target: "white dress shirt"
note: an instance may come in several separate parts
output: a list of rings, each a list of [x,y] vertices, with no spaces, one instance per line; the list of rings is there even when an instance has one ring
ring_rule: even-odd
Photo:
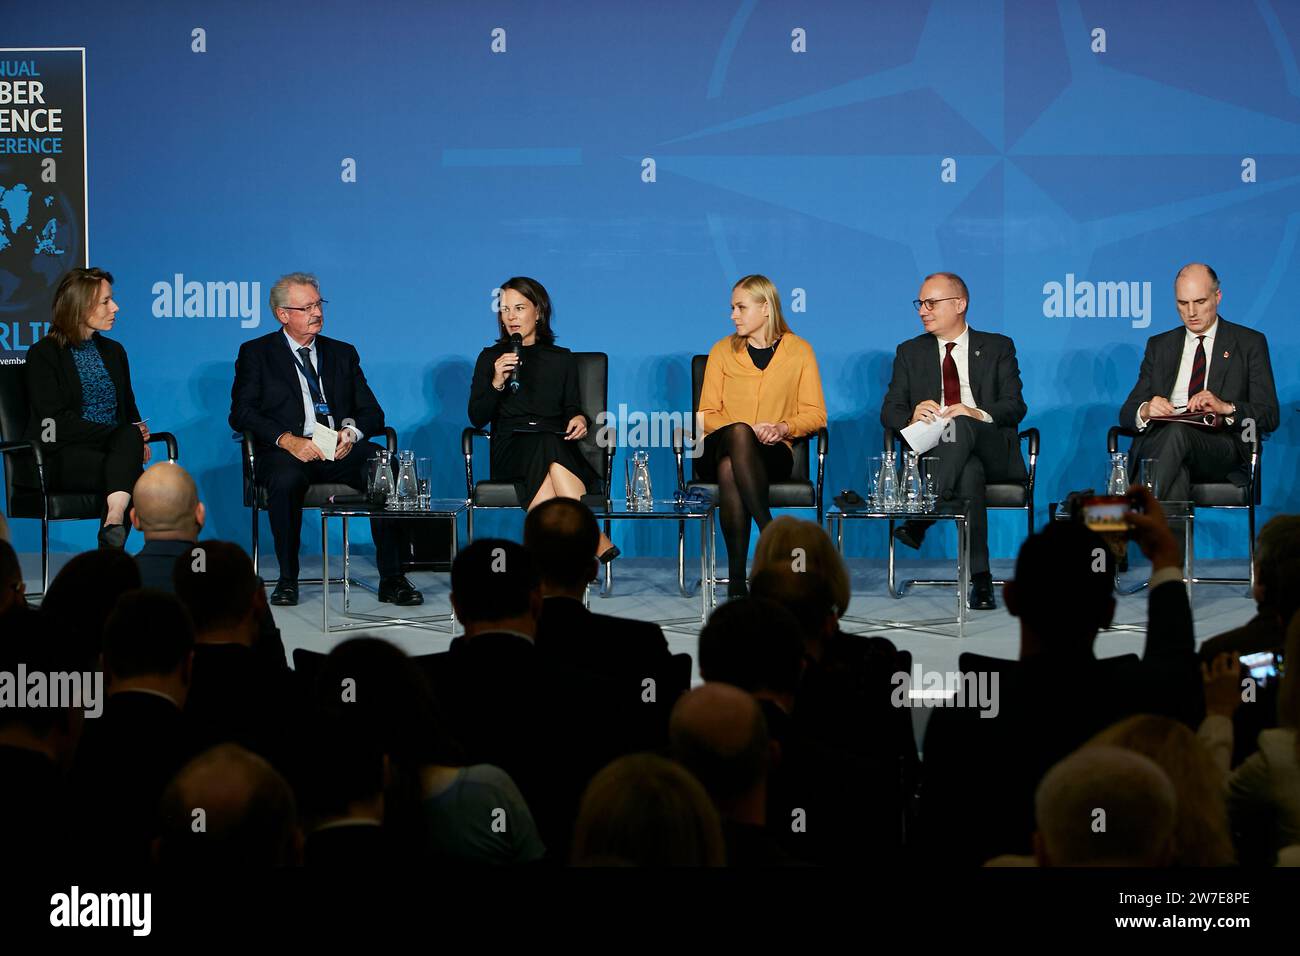
[[[316,422],[315,404],[312,398],[310,387],[305,374],[298,363],[301,359],[298,350],[304,347],[294,340],[285,329],[283,333],[293,355],[294,363],[300,385],[304,405],[305,421],[303,437],[309,438],[313,435]],[[315,337],[308,347],[312,365],[316,370],[322,397],[327,405],[330,401],[324,391],[323,377],[321,377]],[[354,426],[349,424],[345,428],[354,434],[354,442],[361,442],[365,436]],[[335,420],[332,414],[327,416],[330,428],[335,427]]]
[[[1185,329],[1185,342],[1173,390],[1167,398],[1177,411],[1185,411],[1190,395],[1188,394],[1195,354],[1198,343],[1198,336],[1191,331]],[[1214,342],[1217,331],[1218,320],[1216,316],[1215,322],[1203,333],[1206,362],[1205,371],[1205,381],[1208,388],[1209,372],[1214,355]],[[1136,426],[1139,431],[1144,430],[1149,423],[1141,414],[1148,402],[1143,402],[1139,407],[1136,419]]]
[[[956,344],[952,351],[952,355],[957,371],[960,385],[961,403],[974,410],[981,420],[992,423],[993,419],[987,412],[977,408],[970,383],[969,368],[969,326],[967,325],[960,336],[953,340]],[[942,376],[944,359],[948,353],[946,348],[947,342],[937,337],[940,367],[940,381],[942,389]],[[944,404],[941,398],[940,405]]]

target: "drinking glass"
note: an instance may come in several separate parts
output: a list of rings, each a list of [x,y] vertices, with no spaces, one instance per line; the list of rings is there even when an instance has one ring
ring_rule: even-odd
[[[1159,500],[1159,491],[1157,475],[1158,459],[1152,458],[1145,458],[1140,460],[1139,467],[1139,483],[1147,488],[1153,497]]]
[[[921,459],[922,473],[922,499],[925,512],[932,512],[936,510],[937,502],[939,496],[937,484],[940,459],[936,456],[928,456]]]
[[[881,509],[880,494],[880,485],[884,459],[883,455],[869,456],[868,463],[867,481],[869,492],[868,501],[869,507],[873,510]]]
[[[416,460],[416,469],[418,488],[418,501],[420,511],[426,511],[430,508],[431,501],[430,495],[432,462],[430,457],[421,457]]]

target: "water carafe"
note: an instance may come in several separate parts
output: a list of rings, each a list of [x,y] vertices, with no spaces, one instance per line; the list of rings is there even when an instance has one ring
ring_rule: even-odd
[[[649,465],[649,454],[645,451],[638,451],[633,453],[627,464],[627,488],[628,506],[630,510],[648,511],[653,509],[653,499]]]
[[[1121,496],[1127,494],[1129,483],[1126,456],[1123,452],[1115,452],[1110,455],[1110,468],[1107,485],[1107,494]]]
[[[908,512],[920,512],[922,508],[922,483],[917,454],[911,450],[905,453],[905,460],[901,484],[901,506]]]

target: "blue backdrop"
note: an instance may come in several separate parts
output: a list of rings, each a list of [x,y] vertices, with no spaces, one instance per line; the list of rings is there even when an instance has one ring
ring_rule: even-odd
[[[1012,335],[1018,344],[1029,417],[1044,432],[1039,521],[1058,492],[1104,480],[1104,434],[1134,381],[1146,337],[1176,324],[1172,276],[1189,259],[1214,264],[1223,282],[1222,315],[1267,332],[1284,416],[1265,456],[1265,514],[1299,510],[1295,291],[1300,287],[1300,4],[1276,0],[1164,3],[1151,0],[789,2],[773,0],[446,2],[117,3],[50,1],[6,13],[5,46],[87,47],[90,261],[117,274],[118,338],[129,348],[138,403],[154,430],[173,430],[210,510],[209,534],[247,542],[237,451],[225,421],[238,344],[275,327],[265,293],[283,271],[314,270],[329,301],[325,333],[353,342],[401,443],[442,462],[434,493],[463,495],[458,445],[473,358],[494,337],[493,289],[510,274],[534,275],[552,292],[560,345],[609,352],[611,401],[639,411],[688,408],[689,358],[729,331],[729,288],[745,272],[768,273],[790,305],[797,288],[806,307],[787,318],[817,348],[829,406],[832,447],[827,491],[863,486],[865,456],[879,445],[878,413],[896,343],[921,331],[910,303],[925,272],[955,270],[971,285],[971,325]],[[257,303],[244,317],[211,303],[176,317],[171,286],[183,282],[233,282]],[[1126,283],[1096,316],[1055,316],[1048,283]],[[1198,521],[1198,554],[1243,555],[1239,517]],[[640,527],[615,532],[630,554],[670,554],[669,531]],[[990,541],[995,555],[1013,555],[1023,532],[1016,520],[994,516]],[[56,551],[93,546],[93,522],[57,527]],[[671,488],[671,454],[652,451],[657,489]],[[35,523],[16,522],[18,550],[37,549]],[[880,555],[883,544],[856,530],[855,554]],[[505,515],[482,530],[517,531],[520,518]],[[932,555],[953,547],[941,534],[926,541]]]

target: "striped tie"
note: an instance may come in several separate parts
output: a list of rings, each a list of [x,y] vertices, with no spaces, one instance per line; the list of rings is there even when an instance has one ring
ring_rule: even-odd
[[[1187,396],[1189,400],[1204,389],[1205,383],[1207,358],[1204,347],[1204,336],[1198,336],[1198,345],[1194,356]]]

